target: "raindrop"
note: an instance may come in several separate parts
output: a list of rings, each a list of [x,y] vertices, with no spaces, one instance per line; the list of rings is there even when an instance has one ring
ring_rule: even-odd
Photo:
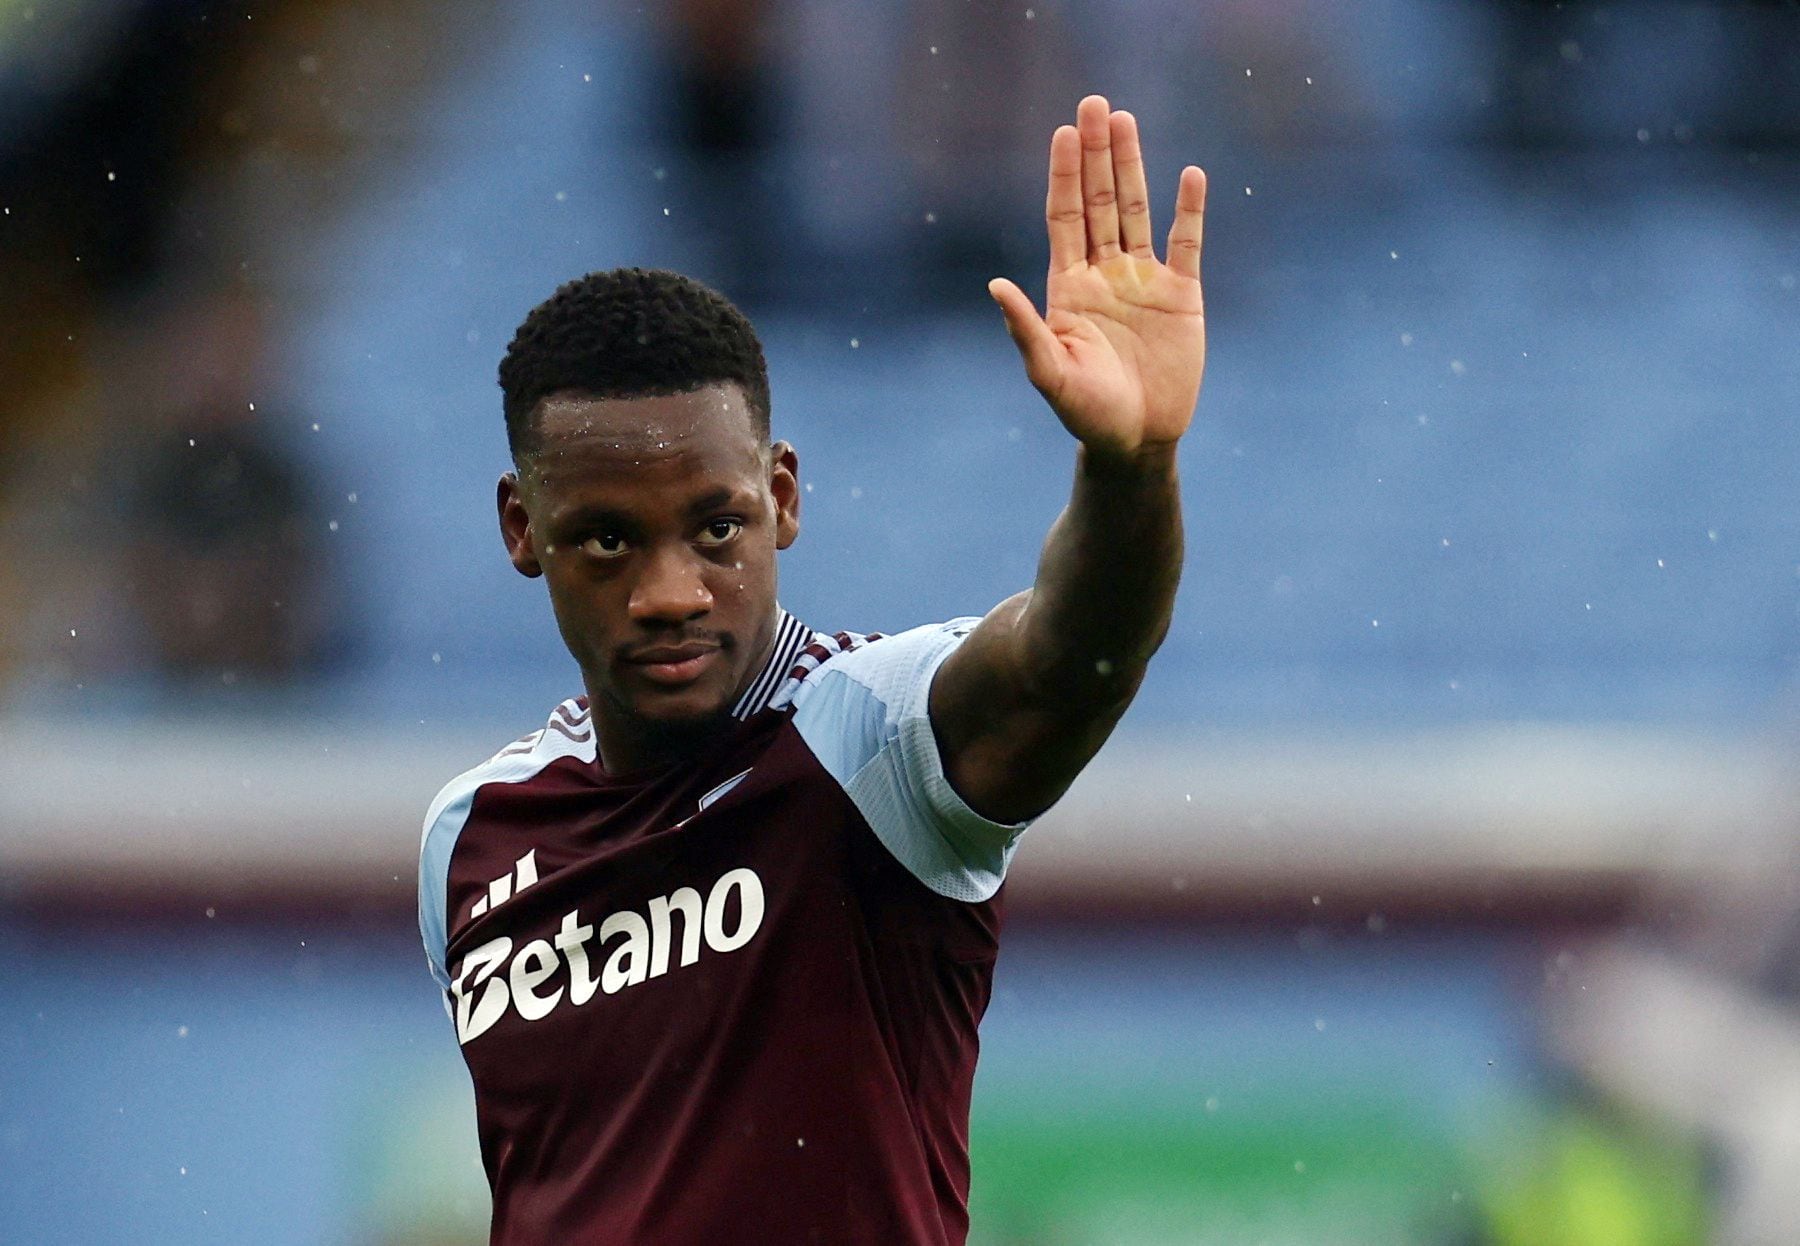
[[[669,207],[665,206],[662,210],[662,214],[666,217],[671,216],[671,211]]]
[[[1313,85],[1313,79],[1310,77],[1306,77],[1304,80],[1307,85]]]
[[[1322,896],[1316,894],[1311,897],[1311,903],[1315,906],[1320,906],[1322,903]]]
[[[186,1166],[180,1166],[178,1172],[179,1170],[179,1175],[183,1176],[187,1175],[188,1170]]]
[[[77,632],[75,628],[70,628],[69,634],[72,638],[77,636]]]
[[[329,531],[334,532],[339,531],[339,524],[336,519],[329,521],[328,526]]]
[[[435,664],[441,664],[442,660],[442,656],[440,652],[433,652],[431,655],[431,661]]]
[[[1460,359],[1452,359],[1449,364],[1449,369],[1453,375],[1462,376],[1466,374],[1466,365]]]
[[[116,174],[110,170],[105,177],[108,182],[112,182],[116,181]]]
[[[583,83],[591,83],[592,77],[590,73],[583,73],[582,77]]]
[[[355,491],[347,494],[347,501],[352,504],[356,504],[358,501],[358,495]]]
[[[1397,260],[1398,258],[1397,250],[1390,250],[1389,254],[1391,260]]]
[[[1651,133],[1649,129],[1645,128],[1639,128],[1636,132],[1637,140],[1642,144],[1647,144],[1651,138]]]
[[[1321,1018],[1315,1018],[1313,1024],[1316,1032],[1323,1032],[1326,1028],[1326,1022]]]
[[[208,919],[212,919],[216,917],[216,910],[214,906],[209,906],[204,911],[205,915]]]
[[[1253,195],[1253,189],[1249,186],[1245,186],[1245,193],[1247,197]]]
[[[802,1137],[797,1139],[796,1144],[798,1148],[804,1148],[805,1144],[805,1139]]]
[[[196,439],[192,438],[188,438],[188,444],[191,448],[196,446]]]
[[[189,1034],[189,1026],[183,1025],[177,1028],[177,1036],[180,1038],[186,1038]]]
[[[938,54],[939,50],[937,46],[931,46],[929,49],[930,54],[934,56]]]
[[[254,402],[249,402],[247,405],[249,411],[254,412],[256,408]]]
[[[320,425],[316,422],[311,424],[311,431],[318,432],[320,431]]]
[[[666,168],[658,167],[653,170],[653,176],[655,180],[660,181],[665,180],[667,173]]]
[[[567,192],[560,190],[554,193],[554,198],[557,203],[566,202],[567,198]]]
[[[1306,1166],[1304,1162],[1297,1159],[1294,1163],[1294,1171],[1298,1174],[1304,1174],[1306,1171]]]
[[[1400,344],[1404,347],[1410,347],[1413,342],[1413,335],[1408,332],[1402,332],[1399,338]]]
[[[1027,8],[1025,11],[1025,16],[1026,20],[1034,20],[1035,16],[1035,10],[1031,8]]]
[[[858,338],[853,337],[849,340],[849,344],[852,349],[859,349],[860,343]]]
[[[1659,557],[1656,561],[1656,564],[1659,569],[1665,568],[1665,561]]]
[[[935,212],[927,212],[924,216],[925,223],[930,224],[935,224],[937,220],[937,216]]]
[[[1252,69],[1247,67],[1245,70],[1246,77],[1248,78],[1253,76]]]
[[[1095,661],[1095,669],[1098,674],[1102,676],[1108,676],[1114,671],[1114,664],[1108,659],[1103,658]]]

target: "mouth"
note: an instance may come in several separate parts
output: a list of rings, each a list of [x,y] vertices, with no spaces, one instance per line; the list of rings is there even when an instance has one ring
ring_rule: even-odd
[[[693,682],[717,659],[721,651],[717,645],[691,643],[678,646],[654,647],[639,651],[625,659],[625,664],[651,682],[668,686],[677,686]]]

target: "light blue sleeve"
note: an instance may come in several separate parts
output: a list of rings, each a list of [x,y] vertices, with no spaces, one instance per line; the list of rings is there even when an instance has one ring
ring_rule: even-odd
[[[998,891],[1019,838],[1030,822],[1002,824],[987,820],[968,806],[947,780],[928,712],[930,683],[943,662],[981,620],[961,618],[889,636],[833,656],[803,681],[793,697],[795,726],[818,760],[846,792],[882,843],[915,877],[940,895],[971,902],[988,900]]]

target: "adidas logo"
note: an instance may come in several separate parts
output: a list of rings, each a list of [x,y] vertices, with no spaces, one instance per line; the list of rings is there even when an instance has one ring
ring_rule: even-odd
[[[471,919],[479,917],[496,908],[538,881],[538,874],[534,848],[518,859],[511,871],[489,883],[487,893],[476,900],[471,908]]]

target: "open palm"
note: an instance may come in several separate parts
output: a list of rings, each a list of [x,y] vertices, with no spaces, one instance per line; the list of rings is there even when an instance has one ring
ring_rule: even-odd
[[[1205,190],[1205,175],[1194,165],[1182,170],[1165,262],[1158,262],[1152,245],[1147,185],[1135,119],[1128,112],[1111,111],[1105,98],[1090,95],[1079,104],[1076,126],[1060,126],[1052,137],[1046,214],[1050,246],[1046,313],[1041,317],[1021,289],[1008,279],[997,279],[988,287],[1003,311],[1030,378],[1071,433],[1092,450],[1126,454],[1176,441],[1190,425],[1205,362],[1204,312],[1199,272]]]

